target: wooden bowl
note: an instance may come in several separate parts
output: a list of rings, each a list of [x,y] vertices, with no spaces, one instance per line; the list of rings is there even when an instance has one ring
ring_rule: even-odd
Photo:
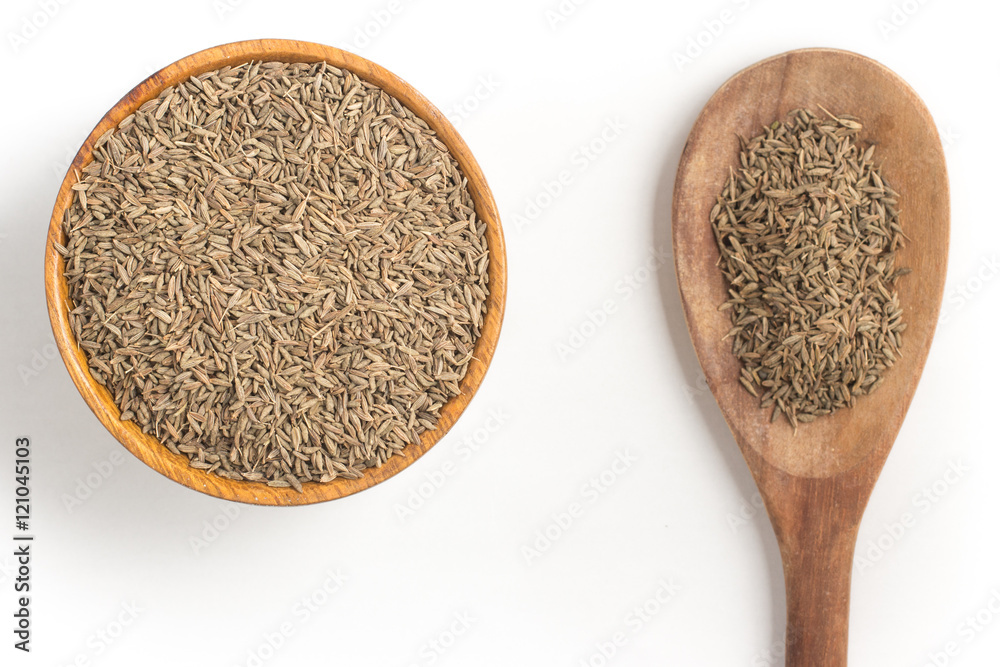
[[[45,286],[48,311],[58,349],[77,388],[103,425],[132,453],[149,466],[173,480],[198,491],[224,499],[263,505],[300,505],[326,501],[356,493],[385,480],[404,469],[432,447],[455,423],[480,385],[494,353],[502,321],[506,294],[506,260],[504,239],[495,202],[483,174],[465,142],[442,113],[410,85],[382,67],[349,52],[314,43],[286,40],[253,40],[222,45],[190,55],[153,74],[124,96],[99,122],[76,155],[59,190],[51,218],[45,252]],[[120,412],[107,389],[93,379],[84,353],[77,346],[68,315],[72,307],[64,274],[64,261],[52,243],[66,244],[62,224],[64,213],[72,200],[71,188],[77,178],[76,174],[93,159],[92,150],[96,139],[164,90],[196,75],[226,66],[261,60],[291,62],[325,62],[351,72],[391,94],[423,119],[445,144],[465,175],[478,217],[487,225],[486,237],[490,253],[489,293],[481,336],[474,349],[474,357],[460,386],[461,393],[443,405],[436,429],[423,432],[419,442],[409,444],[380,467],[366,469],[359,479],[336,479],[327,483],[305,483],[301,494],[290,488],[273,488],[261,483],[230,480],[190,467],[187,457],[171,452],[155,438],[142,432],[134,421],[121,421]]]

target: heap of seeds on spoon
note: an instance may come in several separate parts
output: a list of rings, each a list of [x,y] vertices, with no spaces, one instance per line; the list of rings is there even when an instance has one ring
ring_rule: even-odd
[[[301,482],[360,477],[364,468],[378,465],[435,426],[442,406],[458,392],[480,334],[488,291],[486,234],[457,163],[426,123],[381,89],[326,63],[297,64],[255,62],[198,75],[164,91],[98,140],[93,162],[82,170],[65,218],[65,273],[73,306],[69,318],[94,378],[108,389],[122,414],[196,467],[227,478],[301,488]]]
[[[896,253],[904,239],[897,210],[897,194],[887,185],[874,161],[875,146],[861,147],[856,140],[862,126],[854,117],[826,114],[822,119],[808,110],[796,110],[747,142],[741,138],[740,169],[732,173],[710,215],[720,253],[720,265],[729,289],[729,297],[722,307],[731,313],[733,351],[742,363],[740,381],[773,415],[784,414],[793,427],[854,403],[857,397],[875,390],[900,353],[904,325],[895,287],[896,280],[909,270],[895,268]]]

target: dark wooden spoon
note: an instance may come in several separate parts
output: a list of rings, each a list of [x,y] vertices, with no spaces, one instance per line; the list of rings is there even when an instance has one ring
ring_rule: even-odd
[[[708,383],[758,485],[777,537],[784,568],[787,604],[786,661],[787,667],[837,667],[846,665],[850,583],[854,548],[862,514],[916,389],[937,322],[945,279],[949,228],[949,190],[942,145],[928,110],[912,89],[891,70],[864,56],[832,49],[805,49],[782,54],[755,64],[732,77],[709,100],[692,129],[678,166],[672,209],[673,243],[678,283],[688,328]],[[709,216],[731,168],[738,168],[739,135],[750,138],[792,109],[808,108],[820,114],[820,105],[835,114],[856,115],[864,125],[859,141],[876,145],[875,157],[887,182],[899,193],[901,223],[910,240],[897,257],[897,265],[914,270],[897,284],[907,329],[903,335],[903,357],[885,374],[883,384],[873,394],[859,398],[855,406],[798,426],[796,434],[783,418],[770,423],[770,414],[739,384],[739,363],[724,336],[731,327],[728,312],[717,310],[727,296]]]

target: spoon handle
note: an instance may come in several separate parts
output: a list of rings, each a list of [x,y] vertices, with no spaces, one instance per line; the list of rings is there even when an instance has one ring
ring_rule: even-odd
[[[785,479],[781,504],[769,508],[782,556],[787,600],[786,667],[845,667],[847,663],[847,648],[850,590],[854,548],[865,498],[859,498],[859,486],[837,477],[824,479]]]

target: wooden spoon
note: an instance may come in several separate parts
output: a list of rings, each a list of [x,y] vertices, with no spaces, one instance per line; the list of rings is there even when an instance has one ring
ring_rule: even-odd
[[[862,514],[916,389],[937,322],[945,279],[949,224],[949,191],[942,145],[929,112],[913,90],[889,69],[864,56],[832,49],[806,49],[781,54],[758,63],[734,75],[709,100],[692,129],[679,163],[672,208],[673,243],[678,283],[687,324],[708,383],[756,481],[777,536],[784,567],[787,600],[786,663],[787,667],[834,667],[846,665],[850,585],[853,553]],[[876,145],[875,156],[888,183],[900,194],[901,223],[910,240],[897,257],[897,265],[914,269],[896,285],[907,328],[903,335],[903,357],[885,374],[883,384],[872,395],[860,397],[855,406],[798,426],[797,435],[783,418],[770,423],[770,413],[738,383],[740,365],[724,336],[731,327],[728,311],[717,310],[727,297],[727,287],[716,263],[719,256],[708,215],[732,168],[738,168],[739,136],[750,138],[794,108],[808,108],[820,114],[819,105],[835,114],[856,115],[864,125],[859,141]]]
[[[191,488],[224,499],[264,505],[297,505],[321,502],[353,494],[388,479],[414,462],[447,432],[465,409],[482,381],[496,347],[503,316],[506,293],[506,258],[503,234],[497,209],[487,182],[469,148],[443,114],[412,86],[378,65],[356,55],[332,47],[303,41],[264,39],[225,44],[190,55],[151,75],[120,100],[101,120],[79,150],[59,190],[49,226],[45,257],[45,284],[48,309],[57,345],[74,383],[96,416],[125,447],[149,466],[168,477]],[[121,421],[119,410],[108,391],[92,377],[86,357],[77,344],[69,319],[70,304],[63,259],[55,250],[54,243],[66,244],[62,223],[66,208],[70,205],[78,172],[93,160],[93,145],[104,133],[168,87],[183,82],[189,77],[230,65],[259,61],[324,62],[350,71],[394,96],[427,122],[455,158],[465,177],[479,218],[485,225],[490,254],[488,295],[482,331],[458,394],[442,406],[436,429],[423,432],[419,441],[409,444],[380,467],[366,469],[359,479],[338,478],[328,483],[305,483],[301,493],[289,488],[272,488],[260,483],[230,480],[190,467],[186,457],[172,453],[155,438],[142,432],[133,421]]]

